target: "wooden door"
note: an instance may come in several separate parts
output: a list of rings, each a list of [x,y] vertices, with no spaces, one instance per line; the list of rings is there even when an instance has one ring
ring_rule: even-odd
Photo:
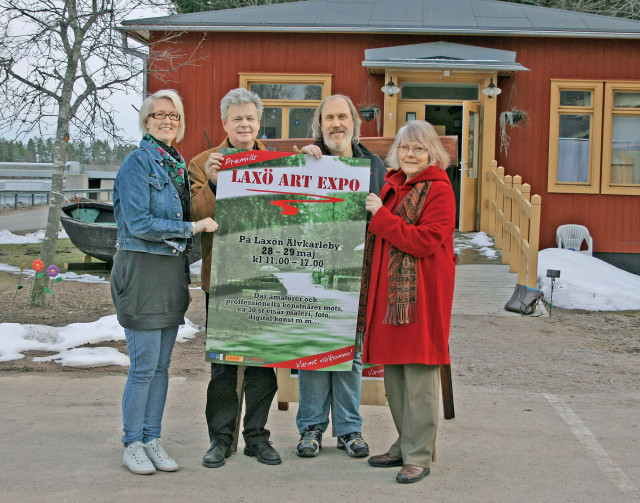
[[[464,101],[463,106],[462,144],[460,162],[461,181],[459,217],[459,230],[465,232],[477,230],[478,202],[478,164],[481,126],[480,121],[481,104]]]

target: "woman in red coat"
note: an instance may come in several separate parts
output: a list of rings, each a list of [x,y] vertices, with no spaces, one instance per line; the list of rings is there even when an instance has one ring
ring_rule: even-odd
[[[376,467],[403,466],[395,479],[401,483],[417,482],[429,473],[437,429],[439,394],[439,365],[449,363],[448,342],[453,295],[455,259],[453,245],[455,222],[455,197],[446,172],[448,157],[433,127],[425,121],[411,121],[399,130],[387,160],[391,169],[379,197],[374,194],[367,195],[366,207],[373,215],[369,225],[365,258],[365,269],[362,300],[366,300],[366,309],[361,310],[361,324],[367,322],[362,361],[377,364],[384,364],[385,388],[391,412],[399,437],[386,454],[369,457],[369,464]]]

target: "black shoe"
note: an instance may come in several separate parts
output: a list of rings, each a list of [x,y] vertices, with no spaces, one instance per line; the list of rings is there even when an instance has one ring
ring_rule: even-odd
[[[281,464],[282,462],[281,458],[277,451],[272,446],[272,442],[268,441],[264,441],[256,444],[246,445],[244,449],[244,454],[252,457],[256,455],[258,462],[269,465],[274,465]]]
[[[317,430],[315,425],[306,427],[304,432],[300,437],[297,447],[297,454],[301,457],[314,457],[318,455],[319,451],[322,447],[322,431],[318,429]]]
[[[208,468],[214,468],[219,467],[225,464],[225,458],[228,458],[231,454],[230,446],[227,446],[225,442],[218,438],[213,440],[209,449],[203,458],[202,465]]]
[[[361,432],[353,432],[338,437],[337,446],[338,449],[345,450],[350,457],[363,457],[369,455],[369,447],[362,437]]]

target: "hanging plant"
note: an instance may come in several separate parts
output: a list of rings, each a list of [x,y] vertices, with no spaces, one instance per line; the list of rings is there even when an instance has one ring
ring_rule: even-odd
[[[516,127],[520,124],[523,128],[528,124],[529,116],[527,112],[514,107],[512,110],[502,112],[499,117],[500,137],[500,152],[504,152],[505,156],[507,156],[510,139],[510,135],[507,133],[506,126]]]
[[[369,121],[376,117],[380,113],[380,109],[376,106],[372,106],[370,107],[365,107],[359,108],[359,111],[361,116],[365,121]]]
[[[528,114],[526,111],[514,108],[510,111],[506,111],[501,113],[501,121],[504,116],[505,123],[511,126],[516,126],[519,124],[524,127],[528,124],[529,118]]]
[[[370,78],[369,78],[362,97],[361,98],[361,103],[358,104],[358,108],[361,118],[368,122],[375,118],[377,122],[377,134],[380,135],[380,126],[381,110],[374,98]]]

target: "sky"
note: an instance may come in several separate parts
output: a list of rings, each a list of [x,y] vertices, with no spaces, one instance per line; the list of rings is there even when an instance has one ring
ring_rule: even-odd
[[[545,276],[548,269],[560,270],[560,278],[555,282],[553,292],[553,306],[568,309],[580,309],[594,311],[640,310],[640,277],[617,268],[584,253],[554,248],[539,251],[538,260],[538,286],[543,290],[545,302],[551,302],[551,281]],[[28,324],[0,323],[0,362],[25,358],[24,352],[31,350],[50,351],[52,355],[34,358],[34,361],[54,361],[64,366],[79,367],[83,368],[110,365],[129,366],[128,356],[111,347],[99,347],[100,342],[125,340],[124,329],[118,324],[115,314],[85,323],[76,323],[61,327]],[[455,241],[455,249],[475,248],[490,259],[499,260],[499,256],[493,248],[493,240],[483,232],[467,234]],[[45,231],[19,236],[5,230],[0,230],[0,244],[41,242]],[[202,328],[188,321],[179,328],[178,343],[194,337]],[[87,274],[63,273],[63,281],[106,282],[105,278]],[[19,268],[0,263],[0,270],[19,275]],[[193,275],[199,273],[200,261],[191,265]],[[26,274],[33,275],[33,270],[25,269]],[[78,347],[87,344],[99,345],[90,347]]]

